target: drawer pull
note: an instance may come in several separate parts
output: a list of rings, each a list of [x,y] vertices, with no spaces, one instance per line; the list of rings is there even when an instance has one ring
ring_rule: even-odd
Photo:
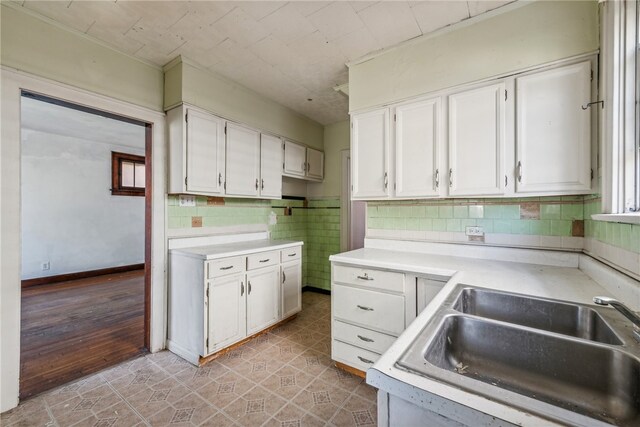
[[[374,362],[368,359],[364,358],[360,356],[357,356],[359,360],[360,360],[365,363],[369,364],[373,364]]]
[[[362,335],[357,335],[357,337],[363,341],[368,342],[374,342],[374,340],[366,337],[360,336]]]
[[[270,260],[268,257],[267,259],[259,260],[260,263],[264,263],[269,261]]]
[[[233,268],[233,266],[228,266],[224,267],[220,267],[220,270],[228,270]]]
[[[287,255],[290,257],[292,257],[298,255],[295,253],[291,253]]]
[[[367,273],[363,273],[365,274],[361,276],[359,274],[357,277],[358,279],[370,281],[375,280],[371,277],[369,277]]]
[[[358,308],[365,311],[374,311],[374,309],[372,308],[359,305],[357,305]]]

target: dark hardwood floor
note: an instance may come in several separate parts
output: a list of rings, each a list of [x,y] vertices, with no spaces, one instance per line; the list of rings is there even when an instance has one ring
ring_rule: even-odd
[[[114,274],[27,288],[22,290],[21,331],[20,398],[28,397],[123,361],[144,352],[144,269],[130,272]]]

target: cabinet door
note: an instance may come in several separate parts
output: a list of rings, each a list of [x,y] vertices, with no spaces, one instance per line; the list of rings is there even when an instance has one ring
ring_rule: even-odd
[[[209,282],[208,311],[208,352],[210,353],[242,339],[246,337],[247,332],[246,327],[246,287],[244,281],[244,274],[221,277]],[[190,313],[183,313],[184,316]]]
[[[285,140],[284,145],[284,174],[287,175],[299,177],[305,177],[306,147],[303,146],[290,141]]]
[[[590,192],[591,185],[591,109],[582,110],[581,106],[591,101],[591,63],[588,61],[516,78],[516,135],[517,141],[516,192],[521,193],[543,192],[560,193]]]
[[[259,192],[260,150],[260,136],[258,131],[227,122],[226,161],[226,194],[245,196],[258,196]]]
[[[317,179],[322,180],[324,171],[324,153],[321,151],[309,148],[306,148],[306,159],[307,163],[306,172],[306,176],[313,179]]]
[[[395,108],[396,126],[395,130],[396,134],[396,180],[395,197],[429,197],[438,196],[441,179],[439,167],[439,159],[441,139],[440,110],[440,97],[420,102],[399,106]]]
[[[207,194],[219,194],[223,192],[223,182],[225,175],[225,164],[224,121],[214,116],[187,108],[186,119],[186,191]]]
[[[282,310],[282,314],[281,318],[286,318],[300,311],[301,311],[301,262],[299,258],[298,260],[282,264],[282,281],[281,290],[282,300],[281,304]]]
[[[270,135],[261,134],[260,162],[261,179],[260,184],[260,196],[266,198],[282,198],[282,160],[283,152],[281,139]]]
[[[247,273],[247,334],[251,335],[273,324],[279,320],[280,282],[280,265],[265,268]]]
[[[449,194],[455,196],[498,195],[504,193],[505,175],[504,171],[505,111],[505,83],[500,83],[466,91],[449,96],[448,138],[449,144]]]
[[[351,158],[352,157],[351,169],[353,190],[352,189],[352,199],[386,198],[389,194],[389,110],[385,108],[352,116]]]

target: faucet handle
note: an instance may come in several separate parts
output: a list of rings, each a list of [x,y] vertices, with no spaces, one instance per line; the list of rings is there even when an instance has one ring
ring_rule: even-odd
[[[608,297],[602,296],[596,296],[594,297],[593,298],[593,302],[599,305],[603,305],[604,306],[609,305],[613,303],[617,303],[618,302],[616,299]]]

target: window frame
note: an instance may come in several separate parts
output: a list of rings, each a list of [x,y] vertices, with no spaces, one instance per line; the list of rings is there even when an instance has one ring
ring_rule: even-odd
[[[145,156],[143,156],[126,153],[112,151],[112,160],[111,167],[112,183],[111,194],[115,196],[139,196],[144,197],[146,192],[146,187],[131,187],[123,186],[121,181],[122,175],[122,162],[125,161],[146,166]]]

